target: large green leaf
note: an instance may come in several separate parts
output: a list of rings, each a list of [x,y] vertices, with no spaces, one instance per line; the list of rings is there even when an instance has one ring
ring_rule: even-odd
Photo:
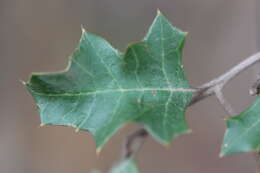
[[[260,96],[258,96],[256,100],[248,109],[241,113],[237,116],[233,117],[227,119],[227,129],[225,134],[223,143],[222,145],[221,156],[229,154],[237,153],[242,152],[256,151],[260,149]]]
[[[138,169],[134,161],[130,158],[125,160],[124,160],[115,165],[109,172],[110,173],[139,173]]]
[[[158,13],[144,40],[133,44],[129,46],[124,54],[115,49],[106,41],[100,37],[83,30],[80,42],[70,59],[68,68],[64,72],[41,74],[32,74],[30,81],[26,85],[38,105],[42,124],[50,124],[71,126],[77,129],[89,131],[95,138],[97,147],[100,148],[120,127],[129,122],[136,122],[144,124],[147,130],[162,143],[170,143],[175,136],[188,132],[186,121],[184,116],[186,107],[191,99],[193,90],[189,88],[188,82],[185,77],[181,60],[183,47],[186,33],[174,28],[162,14]]]

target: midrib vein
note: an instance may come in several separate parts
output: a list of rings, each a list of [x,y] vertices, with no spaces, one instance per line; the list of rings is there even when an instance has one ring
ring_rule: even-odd
[[[52,96],[56,97],[61,96],[77,96],[88,95],[99,94],[103,94],[117,92],[123,92],[121,93],[128,92],[137,92],[154,91],[160,91],[177,92],[193,92],[197,91],[195,89],[185,88],[131,88],[127,89],[121,88],[123,89],[114,89],[100,90],[87,92],[69,93],[62,93],[58,94],[52,93],[40,93],[33,90],[31,90],[33,93],[38,95],[45,96]]]

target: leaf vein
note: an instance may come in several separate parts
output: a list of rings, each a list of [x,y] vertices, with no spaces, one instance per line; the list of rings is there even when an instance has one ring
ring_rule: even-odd
[[[71,93],[56,93],[58,94],[52,93],[49,94],[41,93],[33,91],[32,92],[38,95],[45,96],[52,96],[56,97],[63,96],[69,96],[73,97],[83,95],[103,94],[107,93],[120,92],[135,92],[152,91],[162,91],[179,92],[193,92],[197,91],[195,89],[183,88],[132,88],[128,89],[119,89],[101,90],[87,92]]]
[[[87,115],[80,124],[77,128],[77,129],[81,129],[81,128],[88,119],[90,116],[92,112],[92,110],[94,106],[96,99],[96,94],[95,94],[92,102],[88,111]]]
[[[77,62],[75,58],[71,58],[71,62],[72,60],[83,72],[92,77],[94,77],[94,75],[86,69],[82,67],[82,65],[78,62]]]
[[[165,52],[164,48],[165,49],[164,45],[164,41],[163,37],[164,39],[163,35],[164,37],[164,32],[162,23],[162,19],[160,19],[160,24],[161,30],[160,34],[161,36],[160,40],[161,42],[161,47],[162,55],[161,53],[162,63],[162,70],[167,83],[170,88],[171,86],[171,84],[167,75],[165,68]]]
[[[108,66],[106,64],[103,59],[98,52],[97,50],[96,52],[97,58],[98,56],[100,60],[103,65],[106,69],[109,75],[116,81],[118,88],[122,88],[119,82],[112,73]],[[86,37],[86,41],[89,42],[90,45],[94,50],[95,48],[91,42],[88,38],[89,37]]]
[[[136,54],[136,50],[135,52],[134,48],[130,49],[132,50],[136,63],[135,72],[136,81],[138,82],[140,88],[143,88],[142,84],[139,78],[138,73],[139,66],[140,66],[138,58]]]

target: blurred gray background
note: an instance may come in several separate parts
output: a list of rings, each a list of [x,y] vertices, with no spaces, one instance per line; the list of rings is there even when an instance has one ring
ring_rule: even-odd
[[[219,75],[260,49],[260,23],[257,8],[260,4],[259,0],[119,0],[0,0],[0,157],[0,173],[88,173],[94,168],[99,168],[103,171],[107,170],[119,157],[124,136],[135,129],[137,125],[129,125],[118,132],[108,143],[100,154],[96,156],[94,140],[87,132],[75,133],[72,128],[49,126],[41,128],[36,108],[31,97],[18,80],[27,80],[31,72],[57,71],[66,68],[68,57],[74,49],[81,35],[81,23],[88,30],[104,37],[120,50],[124,50],[129,42],[141,40],[156,14],[156,9],[159,8],[176,27],[189,32],[184,52],[184,64],[188,78],[192,86],[197,86]],[[149,138],[138,155],[138,162],[142,173],[250,173],[255,171],[255,157],[251,154],[245,154],[229,156],[219,159],[220,147],[225,128],[224,118],[227,116],[214,97],[205,100],[188,109],[187,118],[193,133],[178,138],[170,147],[166,148]],[[259,65],[242,74],[228,85],[225,89],[226,96],[237,112],[247,107],[255,99],[248,94],[248,89],[254,81]]]

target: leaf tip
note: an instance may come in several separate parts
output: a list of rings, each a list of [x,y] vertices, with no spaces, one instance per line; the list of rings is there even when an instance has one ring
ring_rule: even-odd
[[[188,131],[187,129],[185,133],[188,134],[192,133],[193,131],[190,129],[188,129]]]
[[[222,150],[219,155],[219,158],[223,158],[225,155],[225,154]]]
[[[224,157],[225,155],[229,154],[228,149],[229,145],[227,143],[223,143],[221,149],[221,151],[219,155],[220,158]]]
[[[26,86],[27,84],[28,83],[22,80],[19,80],[22,84]]]
[[[45,123],[41,123],[40,126],[41,127],[45,126],[46,124]]]
[[[102,147],[98,147],[96,150],[96,154],[99,155],[102,149]]]
[[[223,120],[226,121],[229,119],[226,117],[224,117]]]
[[[190,33],[188,32],[183,32],[185,37]]]
[[[161,15],[161,12],[159,8],[157,8],[157,14],[160,15]]]
[[[81,23],[81,28],[82,34],[85,33],[86,33],[86,31],[83,25]]]
[[[163,146],[167,148],[169,148],[171,146],[171,142],[165,142],[161,144],[163,145]]]
[[[78,128],[76,128],[75,131],[75,133],[78,133],[80,129]]]

